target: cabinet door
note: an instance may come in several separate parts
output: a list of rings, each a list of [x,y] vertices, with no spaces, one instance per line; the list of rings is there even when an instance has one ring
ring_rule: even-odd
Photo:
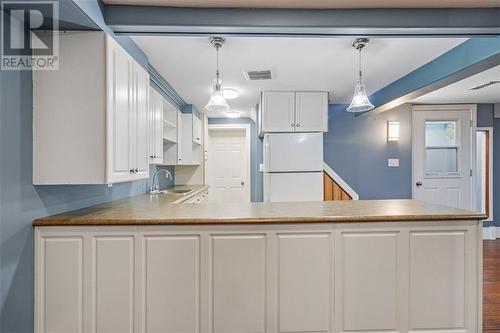
[[[193,142],[197,144],[201,144],[202,129],[200,117],[199,113],[195,110],[193,109],[192,113],[193,117],[192,116],[193,122]]]
[[[266,332],[266,234],[251,234],[241,233],[235,234],[212,235],[210,240],[211,246],[209,268],[211,272],[210,290],[209,294],[211,298],[209,316],[211,323],[209,330],[210,333],[229,332],[251,333]]]
[[[295,132],[295,92],[263,92],[261,100],[262,130],[264,132]]]
[[[163,163],[163,141],[164,109],[164,100],[161,94],[157,93],[156,109],[155,116],[155,163]]]
[[[93,315],[91,321],[92,332],[100,333],[115,332],[131,333],[135,331],[135,315],[138,302],[135,295],[136,275],[135,239],[133,235],[103,235],[92,236],[92,261],[90,269],[92,273],[91,298],[91,307]]]
[[[327,132],[328,92],[296,92],[295,99],[295,120],[296,126],[295,128],[297,132]]]
[[[336,277],[335,282],[335,309],[336,327],[335,332],[409,332],[405,327],[405,309],[403,268],[405,267],[408,254],[403,252],[401,232],[397,228],[391,229],[389,224],[385,228],[378,226],[371,228],[358,225],[351,228],[347,225],[336,229],[335,252]]]
[[[333,332],[333,283],[334,279],[333,256],[333,231],[327,230],[318,232],[278,233],[277,238],[278,261],[277,265],[278,287],[275,294],[278,295],[277,310],[279,332]]]
[[[135,174],[136,178],[142,178],[140,179],[148,178],[149,174],[148,165],[148,102],[149,75],[140,65],[135,64],[135,92],[135,114],[134,118],[135,124],[135,167],[137,170]]]
[[[156,104],[156,100],[155,89],[149,89],[148,122],[148,150],[149,162],[152,163],[154,162],[155,146],[155,124],[156,108],[155,110]]]
[[[144,248],[144,264],[142,274],[144,278],[141,289],[145,306],[143,322],[145,328],[144,332],[164,332],[195,333],[200,331],[200,309],[201,298],[200,285],[202,284],[200,270],[200,235],[158,235],[145,235],[143,240]]]
[[[199,164],[199,159],[194,157],[194,146],[197,145],[193,143],[193,114],[180,113],[178,128],[179,129],[178,140],[178,165],[195,165]]]
[[[36,234],[35,281],[35,332],[51,332],[58,333],[73,332],[77,333],[84,332],[84,286],[83,275],[84,269],[83,236],[59,235],[41,236],[38,231]]]
[[[132,100],[132,60],[128,54],[112,39],[108,37],[107,42],[107,168],[107,183],[133,180],[132,165],[132,139],[131,112],[132,108],[131,104]]]

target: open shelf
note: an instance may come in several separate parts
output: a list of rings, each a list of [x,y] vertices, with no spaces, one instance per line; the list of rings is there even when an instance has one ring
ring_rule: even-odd
[[[164,142],[169,143],[174,143],[174,144],[178,142],[176,141],[178,140],[170,138],[165,136],[163,136],[163,138]]]
[[[177,126],[171,122],[165,119],[163,119],[164,125],[170,126],[171,127],[176,128]]]

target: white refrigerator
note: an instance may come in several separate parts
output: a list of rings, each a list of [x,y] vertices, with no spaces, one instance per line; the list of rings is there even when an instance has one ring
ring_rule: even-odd
[[[264,202],[270,202],[301,201],[323,201],[323,133],[270,133],[264,135]]]

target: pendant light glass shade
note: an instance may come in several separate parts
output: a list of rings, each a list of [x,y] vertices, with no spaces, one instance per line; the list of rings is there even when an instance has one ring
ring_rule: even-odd
[[[209,100],[205,107],[206,110],[216,112],[225,112],[231,109],[223,95],[222,87],[220,78],[217,77],[214,81],[214,84],[213,91]]]
[[[354,95],[352,101],[350,105],[347,109],[348,112],[365,112],[374,109],[374,105],[370,102],[366,93],[366,89],[361,77],[360,78],[355,86]]]
[[[358,38],[353,42],[353,46],[359,51],[359,78],[355,86],[353,98],[350,105],[347,109],[348,112],[365,112],[374,109],[374,105],[370,101],[368,97],[366,92],[366,88],[363,82],[361,67],[361,51],[366,44],[368,43],[369,39],[365,38]]]
[[[208,102],[205,107],[206,110],[214,112],[225,112],[231,109],[226,100],[223,94],[223,89],[219,71],[219,48],[225,43],[225,39],[221,37],[210,37],[210,42],[216,49],[216,60],[217,58],[216,67],[216,76],[214,80],[213,89],[211,96]]]

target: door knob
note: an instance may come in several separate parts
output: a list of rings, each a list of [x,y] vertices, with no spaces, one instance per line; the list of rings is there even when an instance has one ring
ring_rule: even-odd
[[[421,181],[417,181],[416,184],[416,186],[422,186],[422,182]]]

